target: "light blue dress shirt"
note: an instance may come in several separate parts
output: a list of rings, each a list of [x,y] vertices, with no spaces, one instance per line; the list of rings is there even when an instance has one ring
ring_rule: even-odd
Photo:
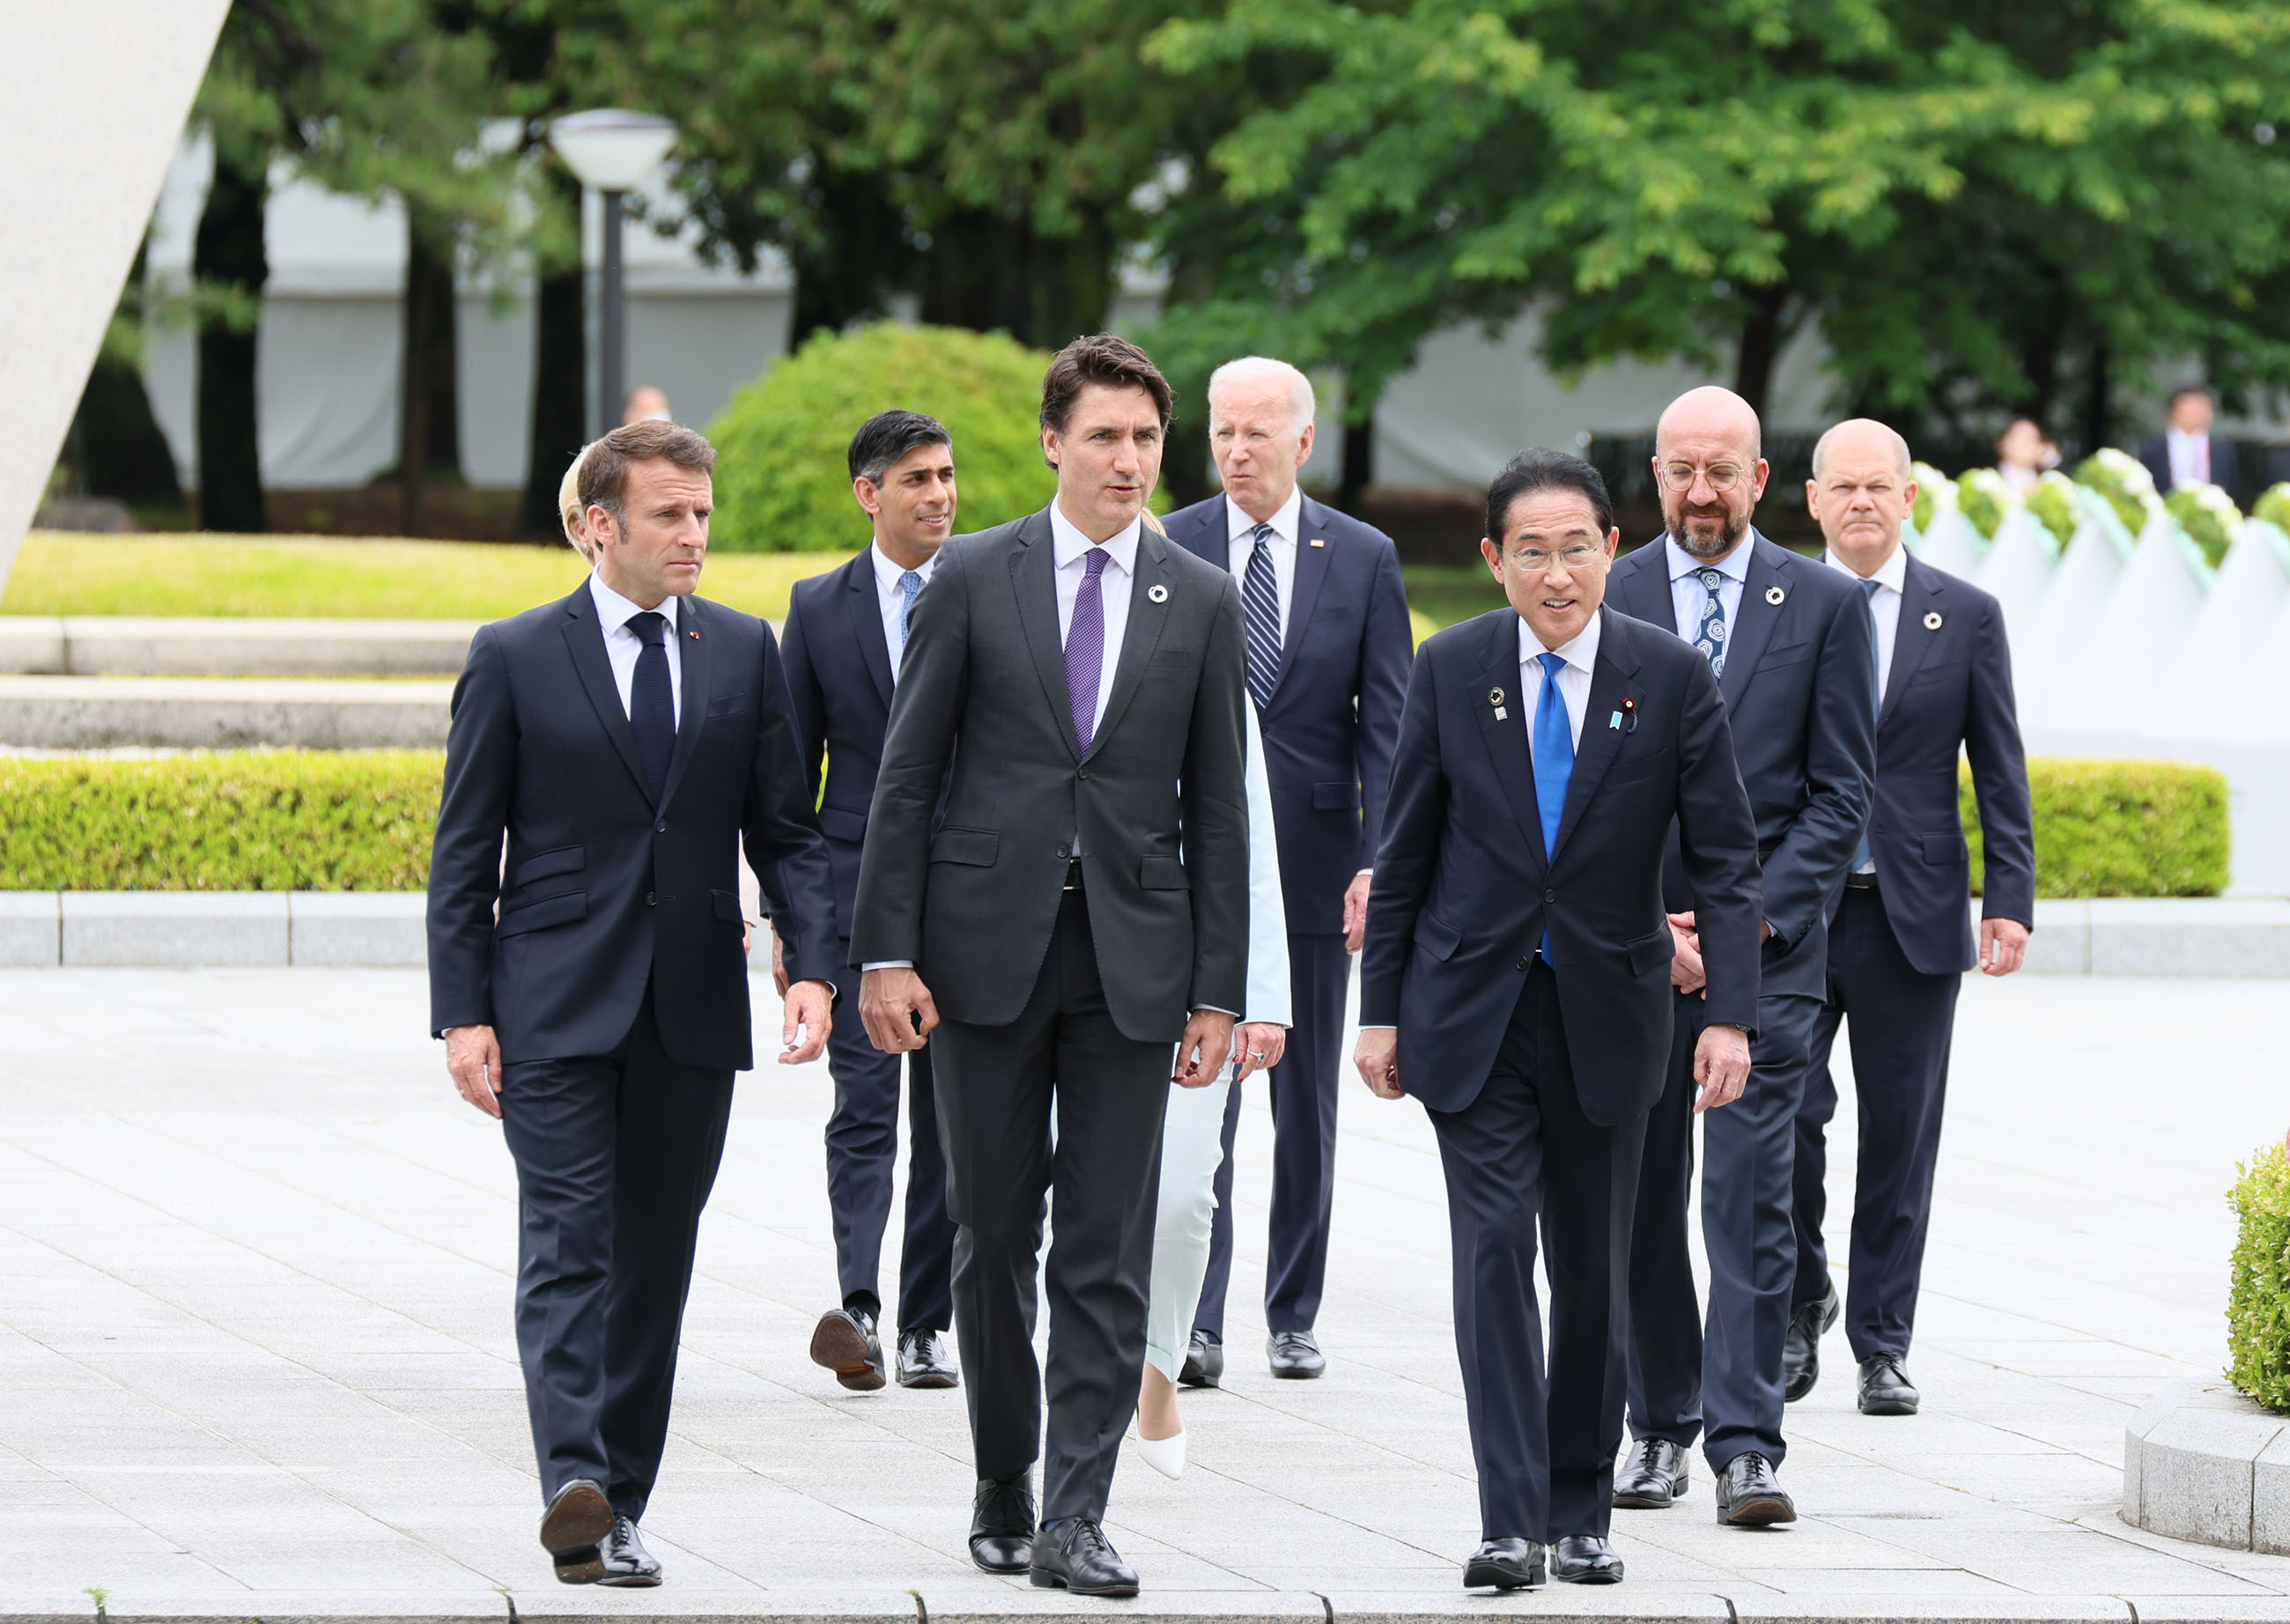
[[[1675,628],[1680,637],[1692,643],[1709,596],[1698,576],[1700,570],[1715,566],[1726,579],[1718,592],[1729,636],[1736,624],[1746,574],[1753,551],[1755,532],[1751,530],[1728,556],[1717,560],[1697,559],[1682,548],[1674,538],[1665,534],[1663,544],[1673,602]]]

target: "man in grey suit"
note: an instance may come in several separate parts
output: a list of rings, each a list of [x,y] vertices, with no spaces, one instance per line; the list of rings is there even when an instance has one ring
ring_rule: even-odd
[[[970,1548],[977,1566],[1086,1595],[1134,1596],[1139,1581],[1104,1539],[1105,1501],[1142,1361],[1162,1121],[1170,1081],[1204,1086],[1221,1071],[1244,993],[1247,956],[1248,830],[1244,787],[1245,622],[1233,579],[1143,525],[1172,409],[1170,387],[1140,349],[1108,334],[1069,344],[1046,373],[1039,424],[1058,493],[1046,510],[949,543],[915,610],[865,836],[850,947],[869,1038],[888,1053],[932,1044],[955,1241],[954,1297],[979,1479]],[[1042,1199],[1052,1195],[1046,1462],[1037,1533],[1030,1469],[1042,1451],[1044,1395],[1032,1349]]]

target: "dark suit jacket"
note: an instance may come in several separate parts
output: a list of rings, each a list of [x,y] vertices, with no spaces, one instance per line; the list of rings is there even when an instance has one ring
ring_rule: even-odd
[[[1719,683],[1742,776],[1757,821],[1765,917],[1775,932],[1766,950],[1760,987],[1766,992],[1825,996],[1827,903],[1843,878],[1869,816],[1875,772],[1873,626],[1862,592],[1841,573],[1752,534],[1753,553],[1729,636],[1726,662]],[[1658,539],[1616,562],[1609,580],[1608,606],[1677,636],[1665,548]],[[1665,886],[1673,912],[1692,907],[1686,873],[1673,853]]]
[[[2210,483],[2234,493],[2238,491],[2237,452],[2234,444],[2213,433],[2209,437]],[[2136,455],[2153,478],[2158,492],[2167,495],[2174,489],[2166,439],[2161,435],[2142,440]]]
[[[1103,717],[1085,756],[1074,734],[1058,617],[1052,524],[1046,511],[949,542],[913,615],[864,842],[849,963],[913,961],[945,1018],[990,1027],[1015,1020],[1037,983],[1055,924],[1076,829],[1081,833],[1088,908],[1110,1014],[1121,1033],[1137,1042],[1174,1042],[1195,1007],[1243,1010],[1248,939],[1243,619],[1237,584],[1146,527],[1141,533],[1128,619]],[[944,784],[943,824],[933,833]]]
[[[1288,928],[1298,934],[1341,932],[1343,893],[1357,873],[1373,867],[1381,839],[1389,770],[1414,645],[1395,546],[1385,533],[1305,496],[1301,499],[1296,567],[1277,684],[1261,717]],[[1229,529],[1222,494],[1180,510],[1165,521],[1169,537],[1221,571],[1229,571]]]
[[[870,547],[842,567],[795,584],[782,634],[787,679],[793,703],[800,761],[810,785],[832,869],[839,932],[847,939],[853,913],[861,850],[890,713],[893,684]],[[774,913],[781,887],[776,876],[760,876]],[[826,780],[821,794],[822,756]]]
[[[608,1053],[630,1029],[648,982],[669,1057],[688,1066],[744,1070],[752,1064],[748,977],[737,872],[740,837],[756,865],[778,863],[789,895],[778,924],[792,980],[829,979],[837,961],[830,874],[797,757],[796,731],[775,642],[761,620],[695,596],[683,600],[681,716],[664,797],[654,806],[609,664],[591,592],[585,582],[564,599],[479,629],[456,687],[428,892],[428,932],[432,1032],[469,1023],[495,1026],[505,1062]]]
[[[1976,945],[1967,913],[1968,853],[1961,823],[1958,764],[1959,746],[1969,758],[1982,831],[1985,870],[1983,915],[2033,925],[2034,867],[2030,797],[2014,702],[2009,649],[2000,605],[1991,595],[1909,556],[1900,621],[1878,726],[1874,811],[1869,836],[1886,915],[1910,963],[1925,974],[1958,974],[1976,967]]]
[[[1520,683],[1517,612],[1507,606],[1445,630],[1421,645],[1409,685],[1382,847],[1374,873],[1361,975],[1361,1023],[1397,1026],[1401,1084],[1434,1110],[1461,1110],[1483,1088],[1546,925],[1580,1105],[1594,1123],[1617,1124],[1649,1108],[1662,1090],[1675,1000],[1668,979],[1673,948],[1662,892],[1663,856],[1675,826],[1702,937],[1710,1020],[1756,1028],[1758,989],[1757,836],[1715,679],[1692,647],[1604,608],[1588,707],[1553,856],[1546,855]]]

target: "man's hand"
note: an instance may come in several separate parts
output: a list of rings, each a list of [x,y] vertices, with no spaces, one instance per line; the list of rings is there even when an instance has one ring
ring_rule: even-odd
[[[1670,975],[1674,988],[1680,993],[1702,993],[1706,997],[1706,971],[1699,948],[1699,936],[1694,928],[1696,916],[1691,911],[1666,916],[1673,933],[1674,956],[1671,964]]]
[[[1171,1081],[1183,1087],[1197,1088],[1205,1086],[1220,1075],[1231,1052],[1236,1017],[1224,1012],[1202,1009],[1194,1012],[1180,1039],[1177,1052],[1177,1068]]]
[[[784,1065],[804,1064],[818,1058],[823,1051],[830,1030],[833,988],[828,981],[811,980],[794,984],[784,995],[783,1051],[779,1061]],[[798,1028],[804,1029],[799,1043]]]
[[[1396,1100],[1404,1097],[1397,1064],[1397,1028],[1368,1027],[1360,1029],[1355,1054],[1355,1064],[1370,1090],[1380,1098]]]
[[[1363,946],[1372,875],[1361,872],[1353,878],[1344,894],[1342,916],[1345,942],[1348,953],[1358,953]]]
[[[1693,1108],[1696,1113],[1728,1104],[1738,1099],[1744,1090],[1750,1071],[1750,1053],[1748,1037],[1739,1026],[1713,1024],[1705,1028],[1697,1043],[1693,1076],[1700,1090]]]
[[[775,929],[766,926],[771,929],[772,943],[772,972],[775,989],[783,1001],[788,995],[789,984],[784,956],[784,946]]]
[[[1239,1083],[1256,1072],[1266,1071],[1280,1063],[1285,1051],[1286,1028],[1271,1022],[1245,1022],[1237,1028],[1234,1040],[1235,1081]]]
[[[1985,973],[1994,978],[2010,974],[2022,966],[2030,933],[2028,927],[2016,921],[2002,918],[1982,919],[1980,933],[1980,965]]]
[[[501,1056],[494,1028],[490,1025],[465,1025],[446,1029],[447,1069],[462,1098],[489,1116],[499,1120],[502,1115],[499,1096],[501,1079]]]
[[[910,967],[892,967],[863,972],[859,1010],[870,1042],[880,1052],[895,1055],[921,1048],[940,1020],[931,993]]]

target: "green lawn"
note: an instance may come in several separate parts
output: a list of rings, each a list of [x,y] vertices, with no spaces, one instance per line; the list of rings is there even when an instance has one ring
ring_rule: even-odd
[[[1410,565],[1404,567],[1405,588],[1410,608],[1443,628],[1503,605],[1507,601],[1501,588],[1483,565],[1462,567]]]
[[[570,548],[521,545],[288,536],[145,535],[105,536],[37,531],[26,540],[1,603],[0,614],[495,620],[563,596],[579,583],[585,568]],[[773,620],[783,618],[793,582],[839,565],[845,555],[810,551],[798,554],[717,554],[707,562],[701,589],[709,598]]]

